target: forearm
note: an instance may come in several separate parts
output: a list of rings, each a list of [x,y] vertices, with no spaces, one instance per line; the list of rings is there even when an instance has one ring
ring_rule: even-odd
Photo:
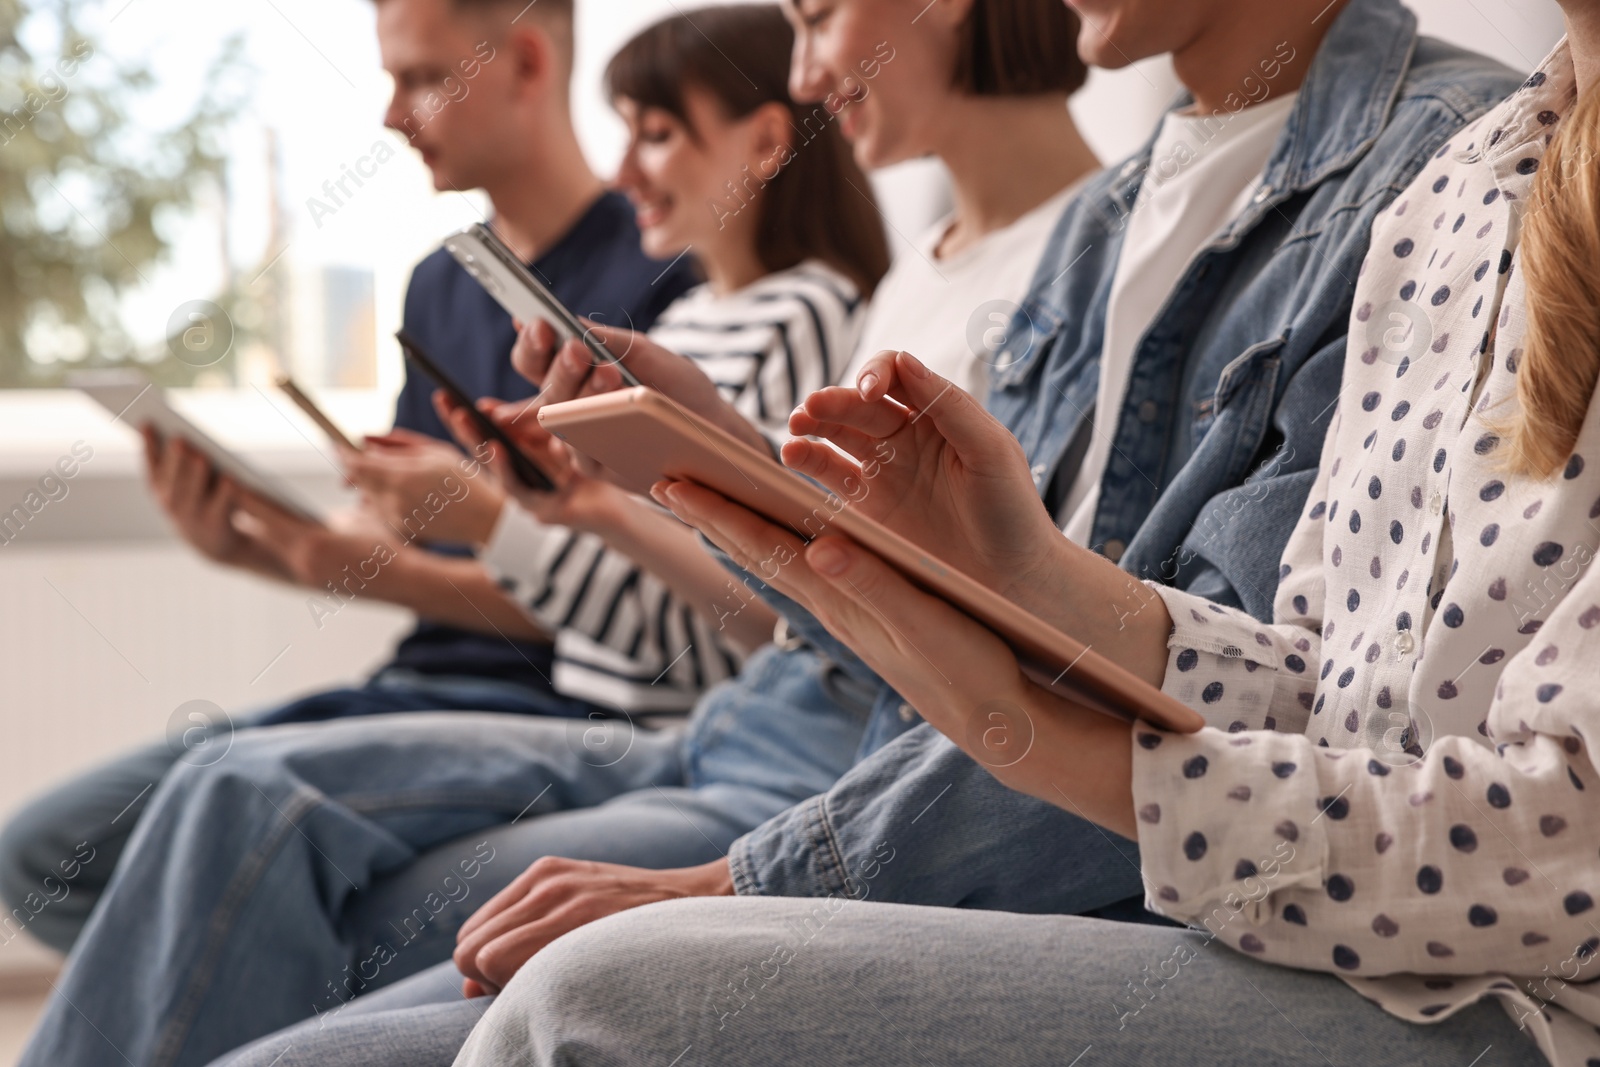
[[[609,545],[664,581],[672,594],[741,651],[750,652],[771,640],[778,615],[748,590],[741,587],[701,543],[694,530],[636,497],[622,497],[609,516],[592,531],[603,537]]]
[[[407,548],[399,551],[362,593],[409,609],[424,618],[478,632],[518,640],[548,642],[553,638],[505,593],[477,560],[446,557],[425,550]]]
[[[1106,829],[1133,840],[1138,835],[1132,800],[1132,728],[1124,721],[1056,699],[1040,690],[1032,691],[1040,698],[1026,713],[1025,722],[1032,731],[1030,751],[1012,766],[990,768],[1000,781],[1014,789],[1063,808]],[[987,758],[976,731],[969,730],[959,744],[982,763]]]
[[[1152,686],[1160,687],[1167,668],[1167,641],[1173,622],[1161,597],[1146,585],[1102,556],[1062,538],[1044,563],[1017,581],[1006,591],[1008,598]]]

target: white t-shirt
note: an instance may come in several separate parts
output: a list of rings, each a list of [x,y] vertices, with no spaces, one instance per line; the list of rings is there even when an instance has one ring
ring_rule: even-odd
[[[935,250],[949,228],[953,218],[942,219],[915,242],[913,249],[899,256],[876,290],[854,357],[841,383],[852,385],[863,364],[882,349],[907,350],[937,373],[981,399],[987,394],[989,361],[1012,316],[1025,296],[1054,224],[1079,183],[1073,183],[1002,229],[991,232],[951,257],[936,259]]]
[[[1130,375],[1133,352],[1185,269],[1201,248],[1249,205],[1297,95],[1291,94],[1224,117],[1167,113],[1154,144],[1149,168],[1128,223],[1109,298],[1094,421],[1087,450],[1059,515],[1067,517],[1063,530],[1071,540],[1084,545],[1090,540],[1099,494]]]

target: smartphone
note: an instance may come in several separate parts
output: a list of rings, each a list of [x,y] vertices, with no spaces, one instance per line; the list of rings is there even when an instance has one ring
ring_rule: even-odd
[[[627,386],[638,386],[642,384],[624,364],[539,280],[487,225],[478,223],[445,239],[444,246],[463,268],[514,318],[525,323],[539,318],[550,324],[561,341],[576,339],[585,345],[597,365],[607,363],[614,364]]]
[[[421,347],[419,343],[402,329],[395,335],[407,357],[443,389],[455,404],[467,412],[484,438],[494,442],[502,448],[513,471],[523,483],[534,490],[546,492],[554,491],[557,487],[551,478],[491,419],[476,407],[476,403]]]
[[[283,392],[331,439],[348,449],[355,451],[361,450],[315,403],[288,375],[279,375],[275,380],[275,385]]]

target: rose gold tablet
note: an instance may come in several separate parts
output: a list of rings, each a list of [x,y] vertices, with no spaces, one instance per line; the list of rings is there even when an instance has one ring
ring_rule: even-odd
[[[1172,730],[1191,733],[1205,724],[1199,713],[1131,675],[1127,671],[852,507],[849,501],[824,490],[652,389],[640,387],[551,405],[538,411],[540,424],[616,474],[619,483],[642,494],[661,478],[691,480],[728,496],[809,541],[825,532],[842,533],[878,554],[923,589],[940,596],[990,628],[1011,645],[1032,679],[1090,707],[1126,719],[1142,719]],[[862,493],[870,492],[870,480],[863,480]]]

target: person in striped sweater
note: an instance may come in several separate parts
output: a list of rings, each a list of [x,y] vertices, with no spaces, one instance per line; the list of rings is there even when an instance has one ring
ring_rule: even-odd
[[[785,85],[792,34],[777,8],[763,5],[668,19],[641,32],[618,52],[607,69],[607,88],[630,136],[616,182],[634,206],[644,252],[661,260],[691,259],[704,281],[668,306],[649,333],[653,340],[696,361],[727,401],[778,448],[788,439],[787,415],[807,394],[840,380],[860,334],[869,298],[888,267],[888,248],[867,180],[834,126],[808,139]],[[471,543],[504,587],[554,638],[555,690],[624,713],[687,711],[708,687],[734,674],[748,653],[771,638],[776,617],[756,602],[733,618],[716,607],[726,599],[727,575],[697,544],[694,535],[649,503],[582,473],[557,443],[540,434],[522,404],[488,404],[487,409],[511,428],[562,482],[558,493],[531,493],[492,460],[495,476],[426,528],[426,536]],[[352,471],[373,505],[399,524],[436,477],[439,459],[380,449],[352,458]],[[441,406],[440,415],[463,444],[476,451],[483,445],[469,417]],[[743,52],[738,68],[720,60],[711,39],[724,31]],[[841,205],[842,219],[811,210],[817,201]]]

